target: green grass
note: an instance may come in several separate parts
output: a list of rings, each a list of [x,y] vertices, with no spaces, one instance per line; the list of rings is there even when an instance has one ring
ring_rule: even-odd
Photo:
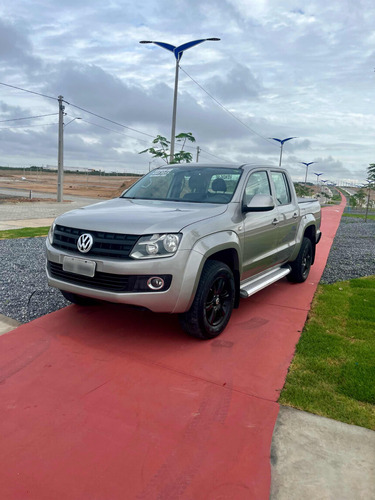
[[[49,230],[49,226],[47,227],[29,228],[25,228],[0,231],[0,239],[26,238],[30,237],[47,236]]]
[[[344,217],[355,218],[365,219],[365,215],[363,214],[358,214],[344,213],[343,215]],[[368,214],[367,219],[371,220],[375,220],[375,215],[372,215]]]
[[[296,349],[296,353],[288,374],[284,388],[280,396],[279,403],[337,420],[375,430],[375,276],[357,279],[330,285],[319,285],[308,320]]]

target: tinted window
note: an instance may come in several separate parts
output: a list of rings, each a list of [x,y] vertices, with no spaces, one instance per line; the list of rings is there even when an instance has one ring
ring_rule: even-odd
[[[258,171],[260,172],[255,172],[251,174],[246,185],[245,192],[245,198],[244,203],[247,205],[251,200],[255,194],[271,195],[271,191],[268,176],[266,171]]]
[[[205,203],[228,203],[232,198],[243,170],[229,168],[209,167],[201,168],[184,166],[180,165],[156,169],[148,174],[126,191],[123,198],[163,200]]]
[[[280,205],[290,204],[291,200],[291,196],[288,182],[285,174],[281,172],[272,172],[271,174],[272,178],[275,188],[277,203]]]

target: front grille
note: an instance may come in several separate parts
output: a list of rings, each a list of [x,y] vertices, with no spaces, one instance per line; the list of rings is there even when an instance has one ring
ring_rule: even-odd
[[[127,259],[134,245],[140,236],[138,235],[129,235],[114,233],[94,231],[89,230],[72,228],[59,225],[56,224],[53,239],[53,247],[62,250],[66,250],[81,255],[77,248],[77,240],[81,234],[88,233],[92,235],[94,242],[92,247],[89,252],[85,255],[89,257],[107,257],[117,259]]]
[[[48,261],[47,266],[49,273],[53,278],[69,283],[89,288],[118,293],[135,292],[154,292],[147,287],[147,280],[153,275],[122,275],[100,272],[96,272],[94,277],[90,277],[69,272],[63,270],[63,265]],[[169,289],[171,284],[172,279],[172,275],[157,275],[164,280],[164,287],[160,291],[165,291]]]

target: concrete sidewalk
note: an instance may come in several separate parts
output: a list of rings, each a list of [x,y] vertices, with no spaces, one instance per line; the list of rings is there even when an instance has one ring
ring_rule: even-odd
[[[279,413],[273,436],[271,454],[271,500],[357,500],[361,499],[368,500],[375,499],[375,432],[364,428],[340,422],[287,407],[280,407]]]

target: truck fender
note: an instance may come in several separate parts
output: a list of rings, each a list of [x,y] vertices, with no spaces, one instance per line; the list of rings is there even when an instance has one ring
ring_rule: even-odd
[[[294,250],[289,260],[292,262],[297,258],[302,242],[304,235],[308,236],[311,240],[313,247],[313,261],[315,256],[316,234],[316,220],[313,214],[305,214],[301,219],[299,227],[297,232],[296,239],[296,245]]]
[[[242,264],[241,260],[241,250],[239,237],[234,231],[224,231],[217,233],[213,233],[198,240],[193,247],[186,263],[182,280],[183,285],[183,289],[180,294],[173,312],[184,312],[189,310],[194,299],[204,265],[208,259],[217,257],[217,260],[224,260],[221,256],[225,255],[225,252],[229,250],[235,253],[234,264],[229,267],[234,267],[233,271],[235,275],[236,288],[239,287],[239,270]]]

